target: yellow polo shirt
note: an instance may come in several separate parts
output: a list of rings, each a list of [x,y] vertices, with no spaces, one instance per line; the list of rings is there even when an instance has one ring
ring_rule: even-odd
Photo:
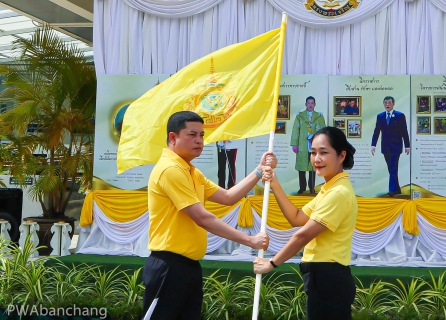
[[[333,177],[330,181],[326,182],[316,197],[301,209],[309,218],[322,224],[328,228],[310,241],[305,247],[302,262],[337,262],[343,265],[349,265],[351,260],[351,249],[353,233],[355,228],[358,209],[356,197],[347,172],[343,172]]]
[[[219,186],[205,177],[200,170],[189,164],[174,152],[169,149],[163,149],[162,156],[153,169],[149,179],[148,188],[148,203],[150,224],[149,229],[149,239],[148,248],[152,251],[170,251],[184,256],[197,261],[205,256],[207,245],[207,231],[197,225],[182,209],[199,202],[203,204],[210,196],[218,190]]]

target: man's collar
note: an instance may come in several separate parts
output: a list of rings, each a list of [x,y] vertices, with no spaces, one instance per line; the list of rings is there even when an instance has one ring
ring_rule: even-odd
[[[175,160],[177,162],[183,167],[188,170],[190,170],[195,167],[187,162],[176,153],[172,150],[168,148],[164,148],[161,157],[167,157],[167,158]]]

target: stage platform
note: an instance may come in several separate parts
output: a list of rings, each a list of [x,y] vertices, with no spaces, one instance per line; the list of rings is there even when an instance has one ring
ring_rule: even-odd
[[[425,267],[400,267],[376,266],[372,267],[368,266],[351,266],[353,275],[359,278],[364,285],[367,285],[374,280],[380,280],[392,283],[396,283],[396,278],[408,284],[414,278],[418,277],[426,280],[430,280],[430,272],[437,278],[446,270],[445,268]],[[119,256],[103,255],[81,254],[73,254],[73,255],[57,258],[66,265],[79,265],[84,263],[90,265],[97,265],[106,270],[111,270],[119,266],[119,270],[125,270],[131,273],[135,270],[145,265],[146,258],[133,256]],[[246,276],[254,276],[252,268],[252,262],[218,261],[213,260],[200,260],[203,270],[203,275],[207,276],[220,269],[219,274],[224,275],[231,274],[233,281],[237,281]],[[280,280],[292,280],[298,282],[299,278],[292,268],[299,269],[297,263],[287,263],[274,270],[277,275],[282,275]]]

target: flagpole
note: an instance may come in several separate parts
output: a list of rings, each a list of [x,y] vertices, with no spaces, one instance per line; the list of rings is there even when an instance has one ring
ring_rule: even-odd
[[[273,97],[273,104],[276,110],[272,119],[268,150],[268,151],[273,152],[274,142],[274,138],[277,114],[277,104],[279,96],[283,57],[284,45],[287,21],[287,14],[283,11],[281,24],[280,37],[279,50],[278,54],[279,56],[276,73],[276,80]],[[266,226],[269,202],[270,182],[266,180],[265,184],[263,200],[261,225],[260,232],[266,232]],[[257,274],[256,276],[252,320],[257,320],[259,308],[260,292],[262,280],[262,274]],[[264,250],[260,249],[258,252],[258,257],[263,258],[264,256]]]

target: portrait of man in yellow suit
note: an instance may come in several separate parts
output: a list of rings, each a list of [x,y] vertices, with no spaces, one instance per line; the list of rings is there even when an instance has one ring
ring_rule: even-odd
[[[315,193],[315,171],[310,162],[311,140],[313,136],[317,131],[326,126],[326,123],[323,114],[314,110],[316,106],[316,99],[312,96],[308,96],[305,103],[306,109],[303,111],[298,113],[294,121],[290,144],[292,147],[294,153],[296,153],[296,161],[295,168],[299,173],[299,189],[297,193],[301,194],[305,192],[307,188],[306,174],[307,170],[309,172],[308,185],[310,193]]]

